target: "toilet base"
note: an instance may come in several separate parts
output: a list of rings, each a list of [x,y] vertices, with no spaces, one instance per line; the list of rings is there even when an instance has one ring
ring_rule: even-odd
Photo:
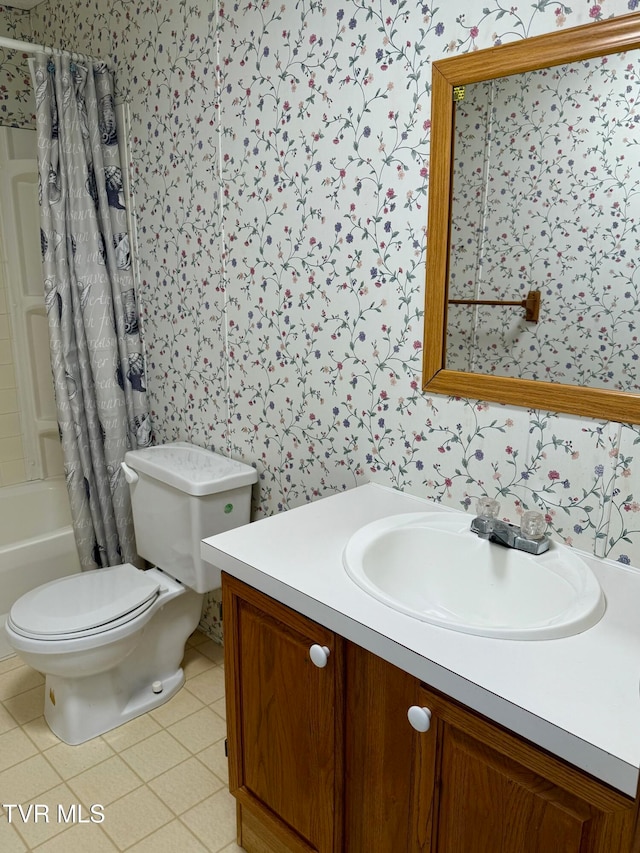
[[[45,685],[45,703],[44,716],[51,731],[61,740],[70,745],[77,745],[107,732],[139,716],[160,706],[174,696],[184,684],[185,678],[183,670],[179,670],[161,681],[161,692],[154,692],[154,684],[150,681],[140,686],[122,707],[121,694],[107,690],[104,675],[81,679],[67,679],[47,674]]]

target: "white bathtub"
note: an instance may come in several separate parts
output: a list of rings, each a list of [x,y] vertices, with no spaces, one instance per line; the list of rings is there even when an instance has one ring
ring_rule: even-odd
[[[81,571],[75,544],[65,483],[61,477],[0,488],[0,659],[13,653],[5,638],[4,622],[13,603],[26,592],[54,579]]]

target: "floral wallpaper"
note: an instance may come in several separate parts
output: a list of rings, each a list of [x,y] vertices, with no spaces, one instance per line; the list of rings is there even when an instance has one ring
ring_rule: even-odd
[[[28,66],[22,53],[0,46],[0,124],[13,127],[35,127],[35,103]],[[0,36],[22,41],[31,41],[30,12],[8,6],[0,5]]]
[[[634,11],[638,0],[609,0],[572,9],[558,2],[507,8],[491,0],[439,6],[413,0],[282,0],[220,4],[70,0],[33,10],[34,37],[100,55],[114,55],[119,89],[131,104],[132,167],[137,216],[140,289],[155,440],[187,439],[257,465],[256,516],[274,513],[373,480],[472,512],[475,498],[485,493],[500,500],[503,516],[515,520],[525,508],[541,507],[557,540],[640,567],[639,427],[592,420],[421,392],[422,316],[429,164],[431,63],[440,57]]]
[[[640,196],[640,163],[637,138],[640,127],[640,59],[625,53],[466,86],[464,99],[456,104],[456,146],[451,264],[451,295],[457,299],[522,300],[531,289],[542,293],[539,323],[525,321],[524,311],[516,308],[449,306],[448,366],[456,369],[639,392],[640,380],[637,363],[640,274],[636,261],[640,253],[637,213]]]

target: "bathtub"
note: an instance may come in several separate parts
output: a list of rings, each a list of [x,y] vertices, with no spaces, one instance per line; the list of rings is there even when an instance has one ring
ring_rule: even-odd
[[[54,579],[81,571],[75,544],[65,483],[63,478],[53,478],[0,488],[0,660],[13,653],[5,638],[4,625],[6,617],[13,603],[26,592]]]

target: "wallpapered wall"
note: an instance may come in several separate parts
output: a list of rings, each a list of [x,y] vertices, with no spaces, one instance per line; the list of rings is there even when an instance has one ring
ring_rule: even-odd
[[[640,58],[637,51],[589,60],[466,86],[464,99],[456,104],[456,130],[450,283],[450,297],[461,299],[522,300],[531,289],[542,293],[539,323],[527,322],[523,310],[512,307],[449,307],[447,364],[449,368],[639,392],[640,371],[636,368],[640,312],[640,232],[637,227],[640,195]]]
[[[154,0],[144,4],[68,0],[38,7],[32,18],[34,37],[105,55],[115,50],[120,91],[130,98],[133,121],[133,156],[148,375],[156,440],[188,439],[255,463],[260,471],[258,514],[273,513],[372,479],[467,510],[480,493],[500,498],[504,515],[513,519],[525,508],[542,507],[557,540],[640,566],[639,428],[562,415],[424,394],[420,391],[421,328],[427,211],[431,61],[452,54],[633,11],[638,0],[612,0],[571,10],[557,2],[506,8],[495,0],[436,6],[402,0],[243,2],[219,7]]]
[[[23,54],[0,46],[0,124],[15,127],[35,127],[34,102],[28,67]],[[31,41],[30,12],[4,5],[0,5],[0,35],[6,37],[22,41]]]

